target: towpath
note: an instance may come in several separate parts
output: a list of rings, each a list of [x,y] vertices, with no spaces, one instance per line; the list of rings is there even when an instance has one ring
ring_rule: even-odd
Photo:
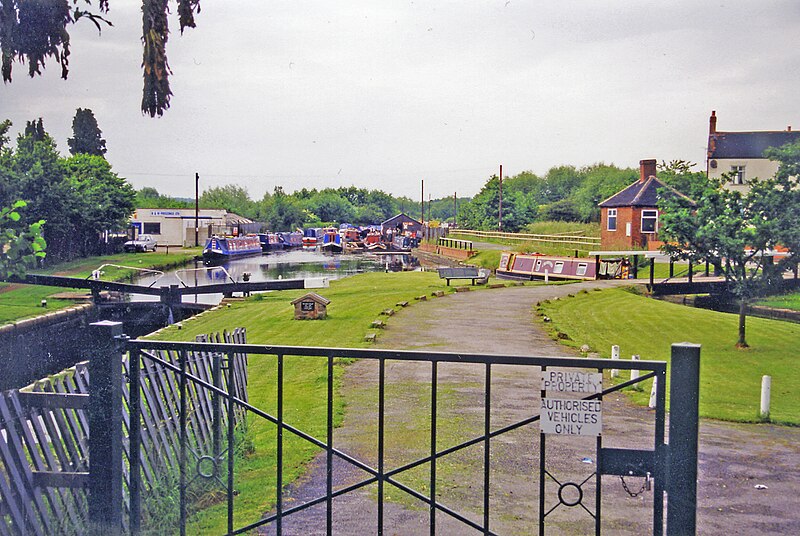
[[[795,504],[800,492],[800,429],[765,425],[746,425],[703,420],[700,425],[698,501],[698,534],[800,534],[800,521]],[[554,342],[533,322],[532,307],[539,300],[564,296],[582,289],[615,286],[620,282],[598,281],[573,285],[505,288],[453,294],[409,307],[391,318],[378,344],[381,348],[459,352],[554,356],[573,355],[570,349]],[[492,530],[499,534],[535,534],[538,505],[538,427],[528,427],[493,441],[491,472]],[[410,366],[406,363],[387,364],[387,384],[400,387],[387,390],[387,468],[424,456],[429,447],[427,442],[400,441],[400,447],[391,447],[392,434],[413,434],[421,423],[412,413],[429,395],[430,365]],[[342,391],[349,404],[344,424],[335,432],[335,446],[376,465],[377,374],[373,362],[356,362],[346,369]],[[468,434],[479,429],[484,409],[480,389],[484,371],[480,366],[457,365],[439,367],[440,392],[453,394],[440,399],[439,409]],[[482,449],[442,462],[438,498],[476,522],[482,522]],[[538,399],[537,372],[499,366],[493,370],[492,427],[529,416]],[[652,493],[629,498],[617,477],[603,477],[602,525],[605,534],[651,534]],[[652,412],[613,395],[604,400],[604,446],[647,448],[652,445]],[[333,520],[336,534],[376,534],[375,486],[334,499]],[[548,442],[548,469],[568,480],[579,481],[593,470],[594,444],[557,438]],[[388,500],[384,514],[386,534],[429,534],[427,509],[387,485]],[[325,467],[322,453],[311,465],[307,476],[288,490],[287,508],[325,494]],[[547,534],[583,534],[594,531],[591,520],[583,509],[560,507],[550,518]],[[284,534],[325,534],[325,504],[284,520]],[[334,466],[334,489],[350,484],[365,476],[343,462]],[[437,520],[437,534],[479,534],[439,513]],[[633,478],[628,487],[638,492],[642,480]],[[548,485],[548,505],[558,490]],[[590,510],[595,508],[591,499],[584,499]],[[429,468],[423,465],[422,482]],[[275,534],[273,526],[264,533]]]

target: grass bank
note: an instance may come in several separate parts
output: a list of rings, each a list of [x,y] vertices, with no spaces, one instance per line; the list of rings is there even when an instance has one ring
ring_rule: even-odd
[[[259,344],[305,346],[367,347],[364,336],[373,331],[371,321],[381,318],[379,314],[402,300],[414,304],[414,297],[442,290],[453,292],[435,272],[406,272],[402,273],[369,273],[331,282],[330,288],[317,290],[330,301],[327,319],[319,321],[293,321],[293,307],[289,302],[306,291],[285,291],[260,294],[185,321],[180,330],[173,326],[159,332],[157,338],[163,340],[193,340],[195,334],[216,332],[237,327],[247,327],[248,342]],[[236,526],[257,520],[274,506],[276,478],[275,427],[263,419],[250,417],[249,424],[249,437],[254,451],[239,461],[236,470]],[[286,356],[284,365],[285,383],[284,413],[286,421],[317,437],[325,437],[326,363],[323,359]],[[249,397],[252,405],[272,413],[276,411],[275,357],[251,355],[249,359]],[[297,440],[289,434],[284,434],[284,480],[287,484],[301,475],[305,466],[320,450],[304,441]],[[225,532],[225,504],[217,504],[195,514],[192,520],[192,533],[217,534]],[[344,410],[342,397],[335,396],[337,425],[341,420]],[[340,362],[335,369],[337,390],[344,365]]]
[[[165,270],[184,265],[201,252],[197,247],[177,252],[126,253],[86,258],[59,264],[43,270],[33,270],[31,272],[54,275],[66,275],[82,278],[89,277],[93,271],[104,264],[113,264],[138,268]],[[0,323],[5,323],[39,315],[50,311],[68,307],[76,303],[71,300],[52,299],[51,296],[70,289],[45,286],[10,284],[0,283]],[[103,269],[102,279],[116,281],[130,280],[137,270],[109,267]],[[47,299],[47,309],[41,307],[41,299]]]
[[[773,296],[756,301],[756,305],[760,305],[770,307],[782,309],[787,309],[795,311],[800,311],[800,293],[793,293],[777,296]]]
[[[778,321],[756,318],[747,318],[747,339],[752,348],[745,350],[736,349],[738,319],[736,315],[687,307],[643,297],[621,289],[581,292],[571,298],[541,303],[538,310],[552,319],[548,329],[566,334],[569,338],[565,343],[577,347],[586,344],[605,357],[610,357],[610,347],[615,344],[620,345],[622,357],[629,359],[632,354],[640,354],[642,359],[669,360],[669,346],[678,340],[701,344],[701,375],[700,414],[704,417],[746,422],[758,422],[761,375],[772,375],[772,395],[771,418],[775,422],[800,426],[800,407],[797,403],[797,393],[800,389],[800,379],[795,372],[796,362],[800,354],[796,343],[800,338],[800,325]],[[643,393],[631,391],[631,396],[639,403],[646,404],[649,397],[649,383]]]

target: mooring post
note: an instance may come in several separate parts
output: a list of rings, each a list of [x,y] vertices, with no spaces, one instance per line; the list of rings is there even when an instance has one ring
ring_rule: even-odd
[[[669,464],[668,462],[667,536],[696,534],[698,425],[699,419],[699,385],[700,345],[688,343],[672,344],[670,370]]]
[[[89,485],[88,507],[90,535],[117,535],[122,533],[123,483],[122,434],[122,345],[123,326],[121,322],[101,321],[90,324],[91,338],[86,357],[89,362]]]

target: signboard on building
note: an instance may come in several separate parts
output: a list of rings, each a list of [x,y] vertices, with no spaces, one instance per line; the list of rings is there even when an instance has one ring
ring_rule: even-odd
[[[540,429],[542,433],[561,435],[599,436],[602,432],[602,402],[598,400],[572,399],[543,397],[541,402],[540,423]],[[596,394],[602,392],[602,373],[592,373],[576,371],[568,371],[548,370],[542,372],[542,391],[566,393]]]

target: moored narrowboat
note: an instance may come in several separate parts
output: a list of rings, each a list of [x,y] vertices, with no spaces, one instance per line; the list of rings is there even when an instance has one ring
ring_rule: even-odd
[[[320,245],[321,249],[336,252],[341,252],[343,248],[341,236],[336,228],[327,228],[322,231],[324,231]]]
[[[262,252],[262,246],[259,237],[254,235],[247,236],[227,237],[219,237],[215,236],[207,240],[203,252],[203,259],[207,262],[226,260],[232,258],[253,255],[260,255]]]
[[[593,259],[576,257],[563,257],[546,255],[503,252],[496,273],[498,278],[509,279],[520,279],[524,280],[543,279],[564,280],[568,279],[577,280],[591,280],[596,279],[596,264]]]

